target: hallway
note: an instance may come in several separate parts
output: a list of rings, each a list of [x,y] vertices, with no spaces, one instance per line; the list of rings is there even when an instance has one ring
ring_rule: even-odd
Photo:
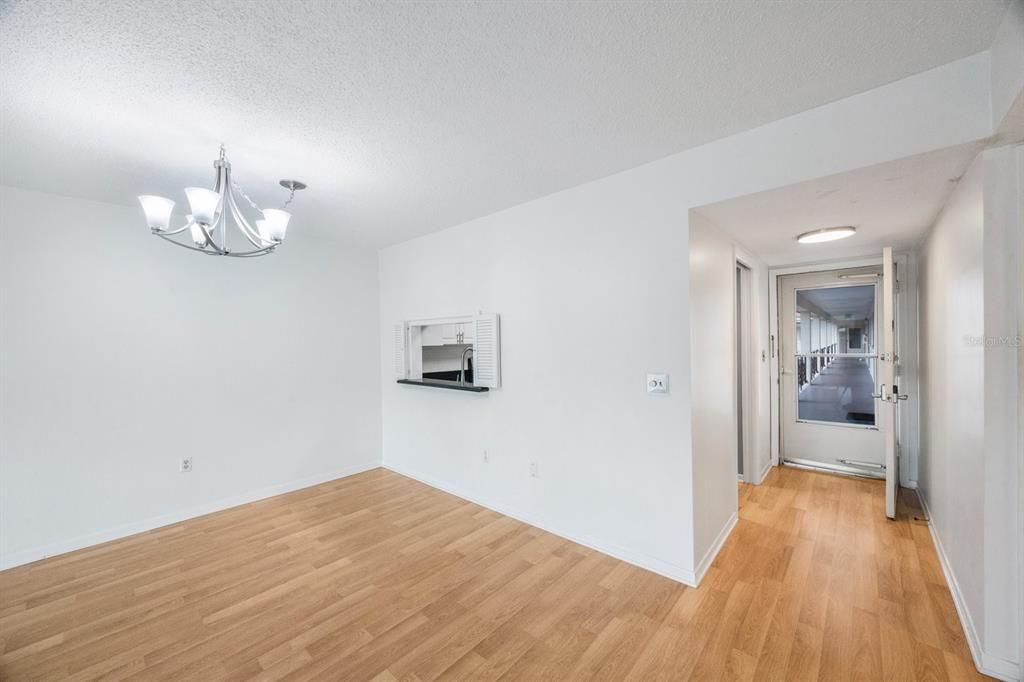
[[[872,360],[862,360],[858,358],[838,357],[799,392],[799,418],[803,420],[835,422],[863,425],[875,425],[874,381],[866,363]]]
[[[885,521],[881,483],[782,467],[771,471],[762,486],[741,485],[741,519],[699,588],[695,590],[381,468],[0,573],[0,679],[345,679],[664,680],[707,679],[770,680],[982,680],[974,668],[926,526],[906,507],[896,522]]]
[[[775,467],[760,487],[741,484],[741,521],[701,587],[733,593],[745,586],[756,586],[751,612],[772,622],[760,651],[755,679],[800,680],[936,680],[987,679],[975,670],[940,563],[914,492],[903,490],[896,521],[885,520],[883,482],[807,471],[789,467]]]

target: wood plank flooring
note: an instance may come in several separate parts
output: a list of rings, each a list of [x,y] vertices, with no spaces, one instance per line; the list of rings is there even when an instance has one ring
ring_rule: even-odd
[[[882,485],[874,482],[783,468],[773,470],[762,487],[741,486],[741,520],[699,589],[691,589],[384,470],[376,470],[0,573],[0,677],[4,680],[144,679],[149,680],[567,680],[936,680],[983,679],[975,671],[926,526],[905,507],[898,522],[884,520]]]

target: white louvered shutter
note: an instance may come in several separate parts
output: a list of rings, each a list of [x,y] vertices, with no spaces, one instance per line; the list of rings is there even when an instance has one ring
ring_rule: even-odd
[[[499,318],[497,314],[481,314],[474,317],[473,368],[473,385],[494,388],[500,387],[500,339]]]
[[[407,379],[406,340],[406,325],[403,323],[394,326],[394,368],[396,379]]]

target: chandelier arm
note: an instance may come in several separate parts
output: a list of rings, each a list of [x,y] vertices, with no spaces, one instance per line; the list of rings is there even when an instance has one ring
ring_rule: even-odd
[[[225,170],[225,182],[220,188],[221,200],[221,209],[216,226],[221,244],[221,249],[226,252],[228,244],[227,229],[227,211],[225,208],[225,197],[229,192],[226,180],[229,177],[230,169]]]
[[[191,226],[192,222],[190,221],[180,228],[174,230],[166,231],[162,230],[155,233],[158,234],[168,236],[175,235],[185,231]]]
[[[266,243],[251,227],[245,219],[237,205],[233,192],[228,191],[227,194],[229,208],[237,225],[245,237],[252,245],[258,249],[264,248]]]
[[[218,225],[219,233],[221,240],[221,250],[228,254],[228,211],[223,208],[225,199],[222,197],[222,209],[219,216]],[[225,187],[224,191],[226,196],[229,193]]]
[[[213,228],[224,219],[224,212],[222,211],[217,221],[209,229],[201,223],[195,223],[200,229],[207,241],[207,244],[216,252],[221,255],[225,255],[229,252],[217,244],[213,238],[211,233]]]
[[[222,146],[220,158],[213,163],[216,169],[216,180],[214,190],[216,192],[223,195],[224,187],[229,177],[230,171],[230,166],[224,155]]]
[[[276,243],[257,250],[242,252],[233,252],[214,250],[210,250],[189,245],[170,238],[164,233],[154,233],[158,236],[172,244],[186,249],[196,251],[211,256],[246,257],[255,257],[264,255],[274,251],[278,245]]]
[[[233,257],[239,257],[243,258],[250,257],[255,257],[265,255],[274,251],[279,244],[275,244],[269,245],[260,249],[244,252],[232,252],[226,255]]]
[[[210,251],[197,247],[186,244],[170,238],[164,233],[153,233],[155,234],[168,242],[177,246],[209,255],[222,255],[217,252]]]

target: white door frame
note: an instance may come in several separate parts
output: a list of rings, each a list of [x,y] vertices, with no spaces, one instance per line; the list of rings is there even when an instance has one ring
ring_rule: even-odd
[[[771,385],[770,395],[772,420],[771,425],[771,460],[773,465],[778,465],[780,461],[781,423],[781,392],[779,350],[780,341],[779,324],[779,277],[787,275],[811,273],[851,268],[882,265],[881,256],[874,258],[869,258],[774,268],[769,268],[769,320],[770,350],[769,354]]]
[[[783,463],[817,468],[882,479],[887,429],[885,420],[876,419],[870,424],[802,418],[800,412],[800,380],[793,362],[797,354],[797,332],[793,323],[797,311],[800,292],[858,287],[872,289],[873,322],[867,346],[851,347],[846,353],[859,359],[874,358],[868,369],[872,377],[871,394],[877,392],[879,384],[878,369],[882,361],[881,350],[883,305],[881,268],[875,266],[787,275],[779,278],[780,311],[779,330],[780,373],[780,449],[788,453]],[[860,399],[875,401],[862,395]],[[866,274],[870,280],[859,279]],[[801,352],[813,352],[813,347]],[[813,339],[810,333],[805,341]],[[807,358],[809,372],[811,360]]]
[[[735,257],[736,267],[743,267],[741,279],[743,290],[734,292],[734,307],[740,294],[741,310],[735,311],[734,319],[741,319],[741,326],[736,331],[734,342],[738,347],[734,349],[734,357],[739,359],[735,371],[741,382],[742,392],[738,401],[742,406],[742,423],[736,425],[737,433],[742,428],[743,470],[741,480],[747,483],[760,484],[760,471],[756,471],[756,454],[759,448],[756,442],[757,403],[756,398],[755,368],[757,357],[757,342],[753,322],[754,267],[738,252]]]
[[[770,409],[771,378],[768,365],[769,341],[768,268],[750,251],[737,243],[734,247],[735,260],[750,270],[750,321],[747,334],[749,345],[745,356],[749,363],[748,386],[748,401],[744,403],[744,417],[750,429],[749,446],[746,450],[748,457],[744,467],[746,482],[759,485],[772,469],[770,436],[772,416]]]
[[[900,391],[911,395],[910,401],[902,406],[906,417],[900,424],[901,460],[907,464],[901,468],[901,486],[913,489],[917,488],[919,433],[918,314],[917,257],[907,252],[899,252],[894,255],[899,271],[901,293],[898,313],[901,317],[900,332],[900,347],[903,352]],[[769,268],[769,360],[771,423],[771,465],[776,466],[780,463],[781,421],[779,346],[779,276],[882,265],[881,255],[874,257],[823,262],[792,266]]]
[[[900,469],[900,485],[913,489],[918,487],[918,464],[921,447],[920,421],[921,399],[918,359],[918,260],[913,253],[900,252],[894,255],[899,272],[900,289],[899,306],[900,323],[901,375],[900,392],[909,393],[910,399],[901,406],[903,417],[900,421],[900,458],[904,465]],[[778,334],[778,279],[784,274],[798,274],[883,264],[881,255],[875,258],[864,258],[768,268],[768,343],[771,415],[771,464],[776,467],[779,462],[779,445],[781,441],[781,405],[779,391]]]

